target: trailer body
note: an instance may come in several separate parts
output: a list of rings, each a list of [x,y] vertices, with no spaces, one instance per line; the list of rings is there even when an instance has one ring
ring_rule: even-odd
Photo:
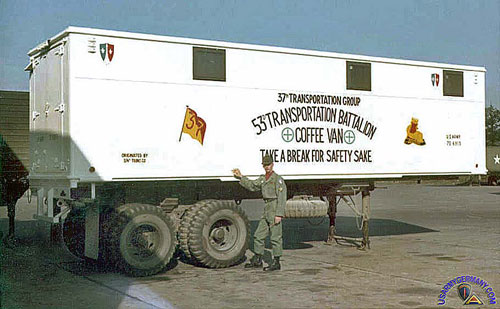
[[[63,138],[32,139],[32,179],[46,175],[83,182],[195,179],[232,180],[231,169],[238,166],[249,175],[260,175],[259,159],[264,151],[272,153],[284,179],[398,177],[406,175],[452,175],[485,173],[484,142],[484,69],[479,68],[288,49],[185,39],[76,28],[69,28],[51,41],[46,53],[32,51],[31,98],[32,115],[31,132],[35,134],[42,131]],[[225,81],[193,79],[193,64],[196,48],[224,52]],[[371,91],[346,89],[346,65],[359,62],[371,64]],[[181,133],[187,109],[186,105],[207,123],[203,144]],[[463,72],[463,96],[443,96],[443,71]],[[411,118],[416,118],[426,143],[422,146],[404,144]],[[104,48],[113,53],[112,58],[100,52]]]

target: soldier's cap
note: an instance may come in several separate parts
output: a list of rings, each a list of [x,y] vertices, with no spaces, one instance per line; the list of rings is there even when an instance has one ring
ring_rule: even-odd
[[[273,163],[273,160],[271,156],[270,155],[266,155],[262,157],[262,165],[268,165]]]

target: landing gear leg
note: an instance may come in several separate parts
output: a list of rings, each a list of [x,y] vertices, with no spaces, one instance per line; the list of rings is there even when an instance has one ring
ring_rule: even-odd
[[[15,246],[16,245],[15,234],[15,212],[16,200],[12,201],[9,201],[8,205],[8,209],[9,227],[8,234],[6,238],[4,240],[6,246],[11,248]]]
[[[369,228],[370,206],[370,191],[366,190],[362,191],[362,230],[363,238],[362,240],[360,249],[364,250],[365,248],[370,249],[369,232]]]
[[[335,225],[336,216],[337,208],[337,203],[338,203],[336,195],[331,195],[328,197],[329,205],[328,213],[330,221],[328,236],[326,243],[326,244],[331,245],[332,245],[335,239],[336,228]]]
[[[343,244],[348,243],[349,245],[354,246],[361,250],[370,249],[369,232],[370,206],[370,191],[374,190],[374,186],[371,182],[367,184],[344,184],[332,187],[332,189],[327,194],[329,202],[329,213],[330,223],[328,237],[326,244],[331,245],[335,240],[337,244]],[[347,237],[336,235],[336,227],[335,223],[337,207],[342,199],[351,209],[355,214],[357,226],[362,233],[362,238]],[[362,193],[362,207],[361,212],[356,206],[353,198],[351,198],[359,193]],[[358,222],[360,218],[362,222]]]
[[[15,236],[15,211],[16,201],[10,201],[8,205],[8,212],[9,224],[9,228],[8,237],[10,238],[14,238]]]

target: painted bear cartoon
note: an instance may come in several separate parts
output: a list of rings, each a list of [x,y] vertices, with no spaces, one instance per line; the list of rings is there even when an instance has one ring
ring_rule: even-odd
[[[425,140],[423,139],[423,135],[420,131],[416,130],[418,129],[418,119],[412,117],[410,125],[408,126],[406,130],[407,132],[407,136],[404,142],[405,144],[409,144],[413,143],[420,146],[425,145]]]

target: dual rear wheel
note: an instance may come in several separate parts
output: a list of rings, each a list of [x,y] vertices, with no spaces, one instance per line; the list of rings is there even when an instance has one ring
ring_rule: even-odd
[[[229,267],[241,261],[248,247],[249,233],[249,221],[241,208],[233,201],[208,200],[199,202],[187,209],[183,216],[177,233],[170,217],[160,207],[144,204],[126,204],[116,208],[102,223],[101,240],[105,244],[107,255],[105,259],[112,262],[122,271],[133,276],[147,276],[155,274],[165,269],[174,255],[176,247],[176,233],[179,240],[180,249],[184,252],[185,256],[197,264],[212,268]],[[85,259],[85,211],[75,209],[68,215],[63,224],[62,233],[63,242],[69,251],[77,257]]]
[[[179,241],[184,254],[194,262],[203,266],[211,268],[219,268],[228,267],[236,264],[242,260],[248,247],[250,235],[249,220],[241,208],[233,201],[208,200],[198,202],[192,209],[186,213],[181,222],[179,237]]]

